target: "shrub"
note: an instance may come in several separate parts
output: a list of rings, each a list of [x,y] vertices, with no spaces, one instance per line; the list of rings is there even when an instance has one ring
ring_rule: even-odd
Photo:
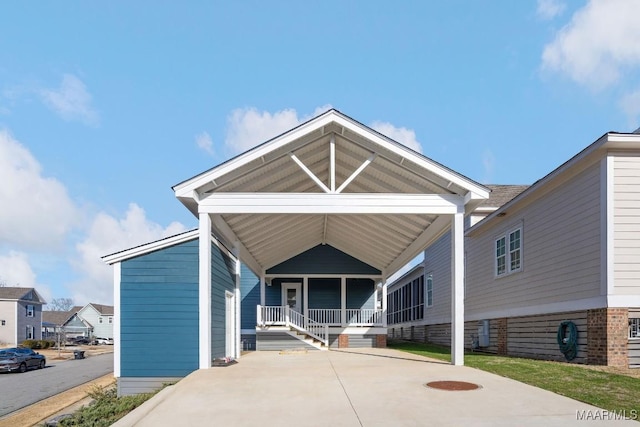
[[[94,427],[106,427],[111,425],[154,395],[156,393],[148,393],[129,396],[117,397],[117,392],[115,386],[104,388],[94,387],[88,394],[94,400],[90,405],[83,407],[72,415],[72,417],[62,420],[59,425],[63,426]]]
[[[40,340],[40,346],[39,348],[43,349],[47,349],[54,346],[55,344],[55,342],[51,340]]]
[[[39,349],[41,348],[41,344],[39,340],[24,340],[21,345],[24,347],[32,349]]]

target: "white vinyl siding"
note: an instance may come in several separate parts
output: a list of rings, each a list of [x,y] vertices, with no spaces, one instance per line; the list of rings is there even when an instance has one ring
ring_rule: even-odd
[[[450,322],[451,310],[451,233],[446,233],[432,245],[424,251],[424,258],[425,271],[428,271],[432,279],[433,286],[432,295],[432,306],[425,313],[425,324],[429,324]],[[493,276],[493,269],[489,267],[492,274]]]
[[[600,220],[600,165],[596,163],[588,167],[568,181],[535,199],[525,206],[512,206],[504,217],[496,218],[476,231],[471,231],[466,241],[466,288],[465,311],[467,316],[492,311],[506,310],[521,307],[579,300],[600,296],[601,261]],[[496,238],[507,230],[514,231],[519,228],[526,231],[526,243],[522,233],[521,262],[526,261],[526,267],[517,274],[508,274],[495,281],[496,251],[487,249],[495,245]],[[434,283],[441,283],[437,278]]]
[[[613,267],[614,273],[614,294],[623,295],[640,295],[640,240],[640,157],[625,157],[620,155],[614,158],[614,195],[613,200],[614,208],[613,212],[614,220],[614,263]]]

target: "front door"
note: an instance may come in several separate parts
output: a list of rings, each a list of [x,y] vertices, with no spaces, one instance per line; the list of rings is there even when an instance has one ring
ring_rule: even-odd
[[[302,307],[301,284],[299,283],[282,283],[282,306],[289,306],[289,308],[299,313],[302,313]]]

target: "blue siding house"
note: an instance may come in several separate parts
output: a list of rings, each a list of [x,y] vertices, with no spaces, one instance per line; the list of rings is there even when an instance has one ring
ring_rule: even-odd
[[[454,364],[462,364],[462,325],[459,321],[463,306],[463,225],[465,216],[490,194],[488,189],[356,121],[332,109],[291,130],[172,187],[176,197],[198,220],[198,229],[102,258],[114,267],[115,325],[115,370],[121,394],[137,393],[179,378],[196,369],[208,369],[221,360],[238,359],[242,350],[279,350],[302,347],[311,350],[326,350],[333,347],[387,346],[386,299],[378,296],[387,292],[387,279],[445,233],[451,231],[454,299]],[[180,351],[167,356],[156,351],[158,341],[179,344]]]

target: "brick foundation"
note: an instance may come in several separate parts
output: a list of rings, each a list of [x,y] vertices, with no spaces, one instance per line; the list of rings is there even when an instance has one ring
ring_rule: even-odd
[[[587,315],[587,364],[602,365],[621,367],[626,367],[628,363],[628,309],[624,308],[602,308],[598,309],[588,310]]]
[[[376,335],[376,347],[379,348],[386,348],[387,344],[387,336],[382,334],[378,334],[380,335]]]
[[[499,318],[496,319],[498,335],[497,344],[497,355],[507,355],[508,353],[507,345],[508,327],[508,318]]]
[[[340,334],[338,337],[338,348],[348,348],[349,346],[349,336],[345,334]]]

